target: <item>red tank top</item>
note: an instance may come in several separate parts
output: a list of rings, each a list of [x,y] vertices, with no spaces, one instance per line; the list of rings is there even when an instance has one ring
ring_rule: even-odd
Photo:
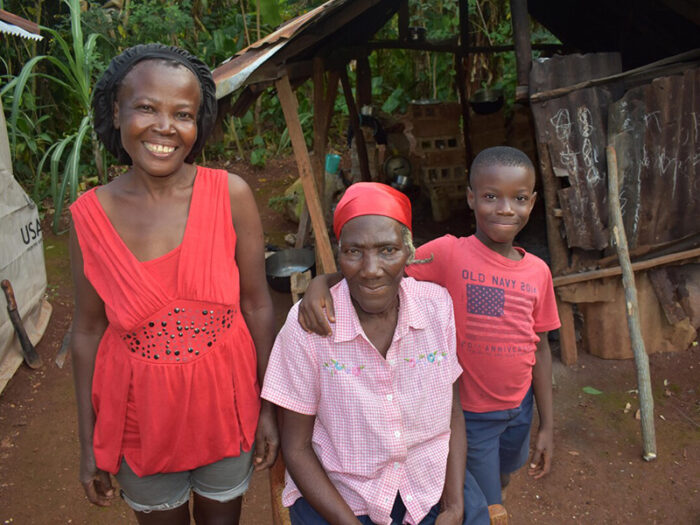
[[[104,302],[109,323],[98,348],[93,381],[92,399],[96,417],[93,442],[97,467],[112,473],[117,473],[123,454],[137,476],[188,470],[248,451],[252,448],[259,410],[259,390],[256,373],[256,355],[252,340],[239,309],[239,275],[235,260],[236,235],[232,223],[227,172],[198,167],[183,241],[177,249],[154,261],[139,262],[116,233],[92,189],[81,197],[70,207],[84,262],[84,273]]]

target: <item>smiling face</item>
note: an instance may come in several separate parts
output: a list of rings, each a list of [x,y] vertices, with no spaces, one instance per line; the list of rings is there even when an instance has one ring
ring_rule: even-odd
[[[156,60],[146,60],[136,64],[122,80],[114,107],[114,127],[120,130],[122,145],[131,158],[133,169],[151,176],[162,177],[178,172],[184,165],[185,159],[197,138],[197,113],[200,105],[201,93],[199,82],[193,73],[187,68]]]
[[[365,314],[376,315],[385,313],[398,304],[398,290],[409,255],[409,251],[402,240],[402,227],[399,222],[388,217],[375,215],[365,215],[350,220],[344,225],[341,233],[338,260],[341,271],[347,282],[354,306],[361,320]]]
[[[498,164],[493,164],[479,167],[472,175],[467,197],[469,206],[474,212],[476,220],[476,237],[489,248],[507,257],[513,255],[512,241],[526,224],[535,202],[536,195],[534,191],[535,177],[531,169],[523,166],[509,166]]]

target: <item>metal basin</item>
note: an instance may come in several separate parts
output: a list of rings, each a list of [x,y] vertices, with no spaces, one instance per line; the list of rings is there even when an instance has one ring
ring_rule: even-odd
[[[481,115],[493,113],[497,111],[503,106],[504,100],[503,90],[499,89],[481,89],[473,93],[475,94],[469,99],[470,105],[474,112]]]
[[[292,248],[279,251],[274,253],[267,258],[265,262],[266,274],[268,282],[273,289],[280,292],[290,292],[290,278],[293,272],[303,272],[309,270],[315,271],[315,254],[313,250],[306,248],[298,249]]]

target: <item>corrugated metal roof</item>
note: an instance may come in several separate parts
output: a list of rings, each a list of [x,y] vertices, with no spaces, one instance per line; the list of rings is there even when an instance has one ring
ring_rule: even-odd
[[[0,33],[13,35],[28,39],[31,39],[39,41],[43,38],[41,35],[34,34],[27,31],[17,26],[0,21]]]
[[[618,161],[618,170],[622,179],[620,197],[623,218],[630,247],[654,245],[700,233],[700,194],[698,190],[698,168],[700,161],[700,69],[687,70],[684,74],[657,78],[649,84],[629,90],[622,99],[610,106],[609,137],[616,150]]]
[[[0,9],[0,33],[13,35],[28,39],[39,40],[43,38],[40,34],[40,27],[35,23],[13,14],[7,11]]]
[[[242,86],[254,71],[268,60],[291,39],[302,32],[304,28],[313,22],[321,19],[331,13],[337,8],[353,0],[330,0],[320,6],[283,24],[279,29],[254,43],[239,52],[212,72],[217,86],[217,98],[221,98],[233,92]]]
[[[327,58],[333,55],[344,64],[349,57],[342,54],[342,48],[360,45],[372,37],[397,11],[401,3],[397,0],[330,0],[313,10],[286,23],[276,31],[238,53],[228,61],[213,71],[214,79],[217,84],[217,98],[225,97],[241,87],[256,84],[266,86],[287,73],[293,83],[303,81],[312,75],[311,60],[316,57]],[[260,93],[261,89],[253,89],[249,94],[253,100]]]

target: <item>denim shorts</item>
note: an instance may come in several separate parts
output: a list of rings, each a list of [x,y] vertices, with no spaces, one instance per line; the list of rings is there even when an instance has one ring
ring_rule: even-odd
[[[242,450],[240,456],[225,458],[214,463],[188,471],[155,474],[142,477],[137,476],[123,458],[119,472],[115,476],[121,488],[121,496],[132,509],[138,512],[146,512],[168,510],[179,507],[189,500],[191,491],[214,501],[225,502],[238,498],[247,490],[253,470],[252,460],[253,454],[252,449],[249,453]]]
[[[531,387],[519,406],[513,409],[479,413],[464,411],[467,436],[467,469],[474,477],[485,497],[488,505],[501,504],[501,474],[509,474],[516,471],[526,463],[529,453],[529,443],[533,412],[533,395]]]

